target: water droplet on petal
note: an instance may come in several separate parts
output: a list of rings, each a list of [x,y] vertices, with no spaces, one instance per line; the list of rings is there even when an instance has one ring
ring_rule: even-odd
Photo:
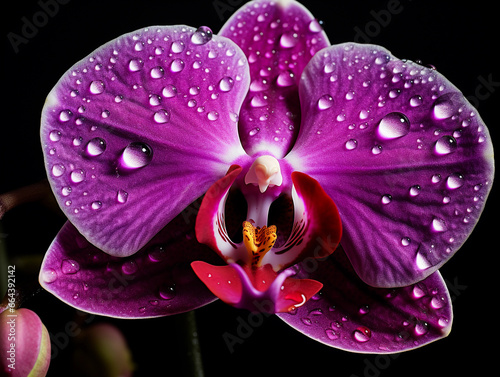
[[[417,336],[421,336],[426,334],[429,330],[429,326],[427,322],[421,321],[419,321],[415,326],[415,333]]]
[[[431,300],[430,304],[432,308],[436,309],[440,309],[444,307],[446,304],[446,298],[443,296],[434,296]]]
[[[128,192],[127,192],[123,190],[118,190],[117,195],[117,201],[122,204],[126,203],[128,199]]]
[[[397,112],[392,112],[383,117],[378,126],[378,132],[381,137],[385,139],[393,139],[402,137],[408,134],[410,130],[410,123],[408,119],[404,114]]]
[[[447,230],[447,227],[445,221],[442,219],[435,217],[432,222],[432,227],[433,231],[438,232],[443,232]]]
[[[325,332],[326,336],[331,340],[335,340],[339,339],[340,336],[338,332],[337,332],[332,329],[326,329]]]
[[[441,120],[451,118],[455,112],[456,108],[454,103],[451,98],[453,96],[449,94],[445,94],[436,100],[433,106],[433,111],[435,118]]]
[[[403,237],[401,240],[401,242],[402,246],[406,246],[405,247],[410,245],[411,243],[411,239],[408,237]]]
[[[100,94],[104,92],[105,86],[103,82],[98,80],[94,81],[92,81],[89,88],[91,93],[96,95]]]
[[[425,296],[425,292],[417,285],[416,284],[413,288],[412,292],[415,299],[419,299]]]
[[[371,337],[371,330],[364,326],[362,326],[353,331],[353,335],[354,339],[359,342],[362,343],[369,341]]]
[[[131,260],[128,261],[124,262],[121,267],[123,273],[127,275],[131,275],[138,271],[138,267],[135,261]]]
[[[210,111],[207,115],[208,119],[212,121],[214,121],[218,119],[219,117],[219,113],[215,111]]]
[[[77,273],[80,269],[79,263],[75,261],[70,259],[64,259],[61,263],[61,271],[65,274],[73,274]]]
[[[230,77],[226,76],[227,77],[223,77],[219,82],[219,89],[223,92],[228,92],[233,88],[234,84],[234,80]]]
[[[431,264],[425,256],[424,256],[419,250],[416,255],[415,263],[420,270],[425,270],[431,267],[432,266]]]
[[[176,96],[177,95],[177,91],[176,87],[170,84],[163,88],[162,93],[165,98],[171,98]]]
[[[358,144],[357,140],[353,139],[349,139],[345,144],[346,149],[348,150],[352,150],[356,149],[356,148]]]
[[[76,169],[72,171],[70,175],[70,178],[73,183],[78,183],[82,182],[85,178],[85,172],[81,169]]]
[[[212,38],[213,33],[211,29],[205,26],[201,26],[195,31],[191,37],[191,42],[194,44],[198,45],[202,45],[208,43]]]
[[[363,306],[359,308],[359,312],[361,315],[365,315],[369,313],[370,311],[370,309],[368,305],[364,305],[366,306]]]
[[[91,208],[94,210],[98,210],[102,208],[102,202],[100,201],[95,201],[91,203]]]
[[[171,46],[171,51],[174,53],[180,53],[185,50],[185,46],[184,42],[180,41],[174,41]]]
[[[410,106],[413,107],[417,107],[421,105],[422,105],[423,101],[422,97],[420,95],[416,95],[410,98]]]
[[[177,59],[173,60],[170,66],[170,70],[173,72],[179,72],[183,70],[185,65],[184,61],[180,59]]]
[[[449,154],[457,150],[457,142],[455,138],[451,136],[446,135],[437,140],[435,144],[434,150],[436,154],[440,155],[444,155]]]
[[[415,197],[419,195],[421,191],[421,186],[419,185],[415,185],[411,187],[410,187],[409,191],[409,195],[413,197]]]
[[[327,94],[326,94],[319,98],[319,99],[317,103],[318,109],[321,110],[325,110],[331,108],[333,105],[333,101],[334,103],[333,97]]]
[[[316,19],[315,19],[311,21],[310,22],[308,26],[309,30],[313,33],[317,33],[321,31],[322,29],[322,28],[319,21]]]
[[[59,116],[59,120],[62,122],[67,122],[71,119],[72,113],[70,110],[64,110],[60,112]]]
[[[438,183],[440,182],[442,178],[440,174],[434,174],[431,179],[431,182],[434,183]]]
[[[62,164],[56,164],[52,166],[51,172],[54,177],[59,177],[63,175],[65,171],[65,166]]]
[[[129,70],[132,72],[136,72],[142,69],[144,64],[143,60],[141,59],[131,59],[129,63]]]
[[[304,325],[311,326],[312,324],[312,320],[309,318],[305,317],[301,319],[301,320]]]
[[[55,282],[57,279],[57,273],[54,269],[50,268],[45,268],[47,269],[44,269],[41,275],[42,280],[46,283],[49,284]]]
[[[295,75],[291,72],[287,71],[285,72],[281,72],[278,76],[277,81],[277,85],[281,87],[286,87],[291,86],[295,84]]]
[[[291,48],[295,46],[298,42],[298,36],[296,33],[292,32],[287,32],[283,34],[282,35],[280,39],[280,45],[284,48]]]
[[[153,156],[153,152],[150,146],[144,143],[140,142],[133,142],[128,145],[124,150],[121,157],[121,161],[124,167],[131,169],[136,169],[141,168],[147,165],[151,162]]]
[[[106,149],[107,145],[104,139],[97,137],[88,142],[86,148],[86,152],[88,156],[95,157],[101,155]]]
[[[381,199],[382,204],[386,205],[387,204],[391,203],[392,201],[392,196],[388,194],[384,195],[383,195]]]
[[[377,145],[372,148],[372,154],[377,155],[381,153],[382,153],[383,147],[381,145]]]
[[[164,284],[160,287],[159,292],[159,294],[162,299],[166,300],[170,300],[174,298],[175,298],[176,294],[175,284]]]
[[[159,262],[165,259],[166,255],[165,249],[163,246],[157,245],[158,246],[153,246],[148,252],[148,256],[150,261],[155,262]]]
[[[450,189],[457,189],[463,186],[464,182],[464,177],[462,174],[458,173],[452,173],[447,179],[447,187]]]
[[[62,135],[60,131],[54,130],[49,133],[49,139],[54,142],[56,142],[60,140]]]
[[[163,77],[165,72],[164,73],[164,69],[160,66],[158,66],[153,68],[152,68],[150,72],[150,76],[155,79],[158,79]]]
[[[156,123],[162,124],[165,123],[169,122],[170,118],[170,114],[167,110],[162,109],[160,110],[156,111],[153,117]]]

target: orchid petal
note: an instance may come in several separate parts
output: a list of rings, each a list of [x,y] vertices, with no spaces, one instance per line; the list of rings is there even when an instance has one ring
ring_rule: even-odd
[[[188,311],[212,302],[215,298],[198,279],[190,267],[192,260],[202,260],[215,263],[221,260],[209,248],[196,242],[190,211],[185,211],[164,228],[144,247],[132,256],[124,258],[113,257],[97,249],[84,238],[71,223],[67,222],[53,242],[43,261],[40,274],[40,283],[47,290],[66,303],[83,311],[112,317],[127,318],[144,318],[164,316]]]
[[[417,284],[406,287],[393,289],[371,287],[362,282],[354,271],[343,250],[339,248],[329,258],[314,265],[308,263],[301,264],[297,277],[309,277],[323,282],[324,286],[321,292],[306,303],[289,314],[278,314],[279,317],[291,326],[313,339],[332,347],[359,353],[394,353],[417,348],[446,336],[450,333],[453,316],[450,296],[441,275],[436,272]]]
[[[303,122],[295,147],[286,159],[296,168],[314,177],[337,204],[343,223],[344,233],[342,244],[356,271],[365,282],[373,286],[384,287],[407,286],[430,276],[458,250],[472,231],[480,216],[492,184],[494,167],[492,143],[487,129],[477,112],[454,86],[435,70],[409,61],[398,60],[382,47],[349,43],[330,47],[316,55],[304,71],[300,88]]]
[[[250,64],[251,86],[240,113],[239,130],[243,146],[248,154],[252,155],[263,150],[273,154],[277,158],[283,157],[290,149],[295,141],[300,123],[298,81],[305,66],[316,52],[329,45],[328,39],[318,22],[305,7],[294,1],[284,2],[265,0],[261,1],[251,1],[237,11],[227,22],[220,31],[220,35],[230,38],[240,46],[246,55]]]
[[[226,38],[213,36],[204,28],[195,29],[187,26],[156,26],[124,35],[106,44],[72,67],[60,80],[48,96],[42,115],[41,137],[48,177],[59,204],[67,217],[89,241],[109,254],[122,257],[132,255],[222,175],[233,160],[244,153],[238,138],[236,117],[248,88],[248,62],[238,46]]]

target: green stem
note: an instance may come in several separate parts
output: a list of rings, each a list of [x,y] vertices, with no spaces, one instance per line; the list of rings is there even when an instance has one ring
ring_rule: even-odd
[[[191,311],[186,313],[178,315],[179,324],[178,328],[180,343],[182,350],[181,352],[185,355],[183,369],[183,375],[191,377],[204,377],[203,364],[197,328],[195,312]]]

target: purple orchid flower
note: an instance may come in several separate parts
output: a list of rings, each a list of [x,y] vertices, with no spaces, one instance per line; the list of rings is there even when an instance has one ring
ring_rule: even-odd
[[[398,59],[380,46],[349,43],[331,46],[318,21],[299,2],[262,0],[250,2],[235,13],[216,36],[207,27],[156,26],[126,34],[103,46],[72,67],[50,93],[43,111],[41,135],[48,177],[61,208],[69,219],[47,252],[39,275],[42,286],[70,305],[85,311],[120,318],[151,318],[193,310],[219,298],[236,307],[275,313],[292,327],[326,345],[356,352],[391,353],[416,348],[448,335],[452,322],[451,298],[438,269],[461,247],[477,223],[492,185],[494,169],[493,150],[489,132],[476,111],[450,82],[434,69]]]

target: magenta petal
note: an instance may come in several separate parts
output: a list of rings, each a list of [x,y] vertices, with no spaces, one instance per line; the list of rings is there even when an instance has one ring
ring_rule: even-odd
[[[124,35],[106,44],[75,65],[63,76],[49,95],[42,114],[41,138],[48,177],[60,205],[67,217],[90,242],[111,255],[127,256],[138,250],[184,208],[203,193],[212,183],[223,175],[233,160],[244,153],[238,138],[237,115],[249,84],[247,61],[240,49],[229,39],[210,35],[204,28],[196,29],[185,26],[155,27]]]
[[[295,147],[287,158],[297,170],[302,171],[317,179],[338,207],[343,224],[344,233],[341,242],[356,271],[367,284],[380,287],[405,286],[419,281],[432,274],[458,250],[472,231],[482,211],[493,181],[493,149],[488,130],[477,112],[454,86],[435,70],[409,61],[398,60],[383,48],[371,45],[343,44],[326,49],[316,55],[304,71],[300,88],[303,122]]]
[[[212,263],[220,262],[219,257],[207,247],[196,242],[193,228],[194,222],[190,212],[183,212],[158,234],[142,249],[130,257],[120,258],[108,255],[93,246],[68,222],[64,226],[52,244],[43,261],[39,279],[42,286],[67,304],[87,312],[114,317],[127,318],[142,318],[164,316],[188,311],[212,302],[215,298],[193,272],[189,264],[195,260],[203,260]]]
[[[293,312],[285,314],[277,314],[280,318],[299,331],[312,338],[327,345],[349,351],[363,353],[394,353],[417,348],[448,335],[451,329],[453,315],[450,296],[441,275],[437,272],[417,284],[408,287],[392,289],[371,287],[362,282],[352,268],[343,250],[339,248],[327,259],[316,264],[306,263],[302,265],[298,276],[310,278],[320,281],[324,284],[323,290],[317,295]]]
[[[329,41],[318,22],[305,7],[292,0],[285,5],[281,2],[263,0],[265,1],[251,1],[237,11],[221,29],[220,34],[233,40],[242,48],[249,61],[251,78],[250,90],[245,100],[240,114],[239,131],[243,146],[250,156],[264,150],[278,158],[282,157],[288,152],[295,141],[300,123],[298,84],[301,73],[313,55],[322,48],[329,46]]]

